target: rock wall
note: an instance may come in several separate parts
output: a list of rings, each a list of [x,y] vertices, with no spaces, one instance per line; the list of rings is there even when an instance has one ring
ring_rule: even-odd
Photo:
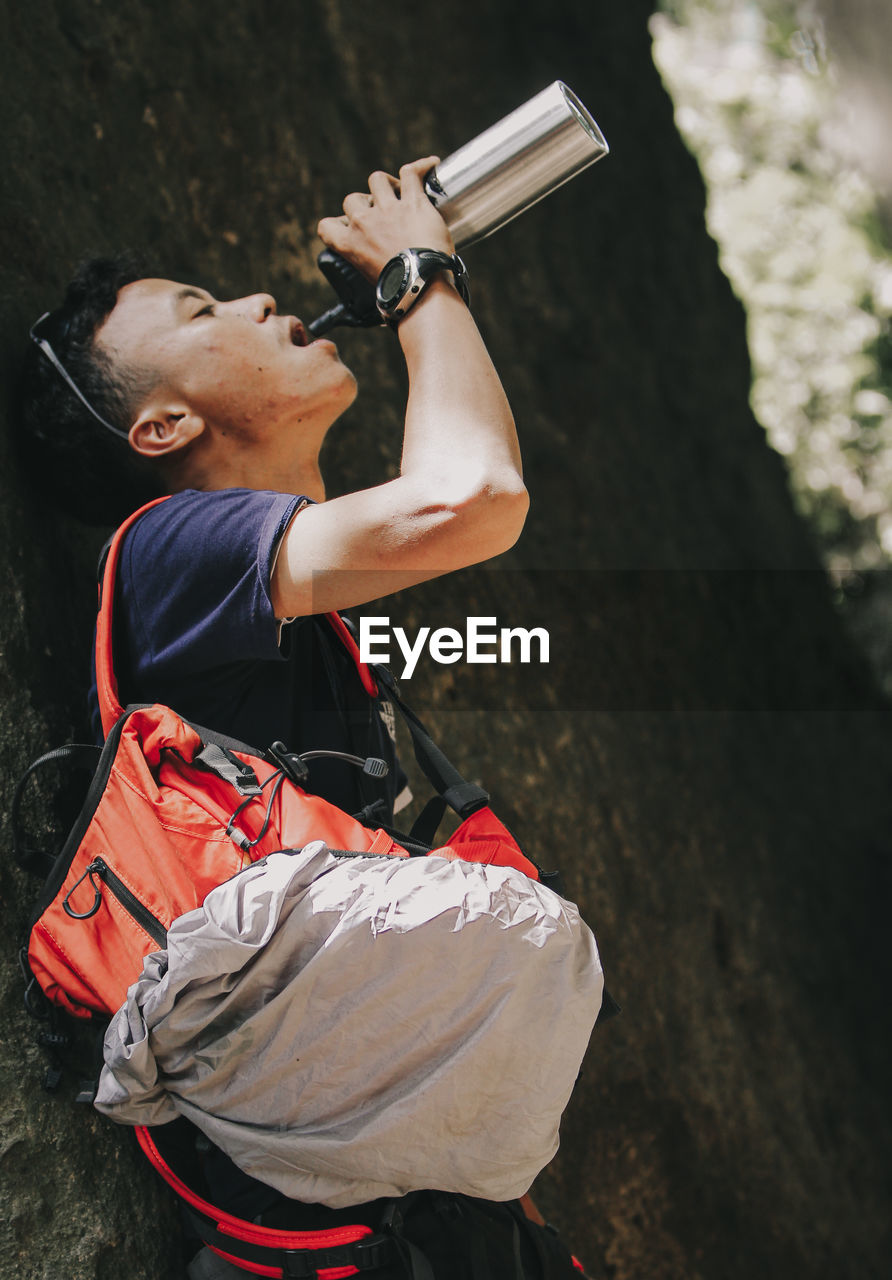
[[[223,297],[263,287],[306,318],[330,303],[315,266],[314,225],[374,168],[454,148],[557,77],[569,82],[596,115],[613,148],[608,159],[467,255],[478,316],[517,412],[533,505],[521,543],[494,568],[465,573],[387,603],[404,626],[497,614],[506,624],[551,628],[549,667],[422,667],[404,688],[468,771],[484,779],[540,861],[558,862],[596,932],[622,1017],[596,1031],[555,1163],[537,1183],[537,1198],[596,1276],[683,1280],[880,1275],[890,1128],[884,1092],[888,1066],[878,1015],[890,974],[880,942],[888,893],[888,715],[841,636],[807,536],[792,509],[783,467],[750,414],[744,321],[703,225],[703,189],[650,59],[646,6],[453,0],[450,6],[233,0],[220,5],[61,0],[36,8],[4,4],[0,360],[8,386],[32,320],[53,303],[82,253],[130,245],[148,250],[166,274],[210,283]],[[43,1061],[22,1008],[14,945],[24,931],[33,888],[10,864],[8,825],[3,834],[0,1071],[4,1124],[0,1157],[0,1277],[156,1280],[177,1275],[177,1230],[166,1198],[123,1137],[70,1100],[42,1092]],[[17,473],[4,431],[0,533],[4,549],[0,763],[6,799],[27,760],[82,728],[94,554],[101,536],[66,523]],[[395,473],[405,384],[397,351],[387,332],[344,333],[341,347],[363,390],[327,452],[333,494]]]

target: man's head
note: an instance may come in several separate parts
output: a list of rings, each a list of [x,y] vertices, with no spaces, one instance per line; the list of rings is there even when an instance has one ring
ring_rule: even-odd
[[[355,380],[340,362],[332,343],[308,344],[305,330],[295,318],[278,316],[273,299],[263,293],[220,303],[203,290],[146,275],[132,258],[94,260],[86,264],[69,287],[63,305],[41,328],[58,360],[105,426],[89,411],[43,351],[34,346],[27,356],[19,396],[24,448],[32,472],[68,510],[95,523],[114,523],[154,494],[186,487],[220,488],[235,485],[288,488],[290,476],[315,460],[327,429],[355,397]]]

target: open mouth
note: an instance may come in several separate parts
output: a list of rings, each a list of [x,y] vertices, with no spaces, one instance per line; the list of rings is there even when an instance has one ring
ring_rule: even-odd
[[[301,347],[308,345],[308,334],[302,323],[298,319],[292,318],[290,322],[290,340],[293,345]]]

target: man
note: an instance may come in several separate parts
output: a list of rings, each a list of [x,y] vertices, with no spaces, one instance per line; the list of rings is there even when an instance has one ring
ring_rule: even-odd
[[[118,672],[128,699],[163,699],[197,722],[215,725],[250,743],[283,739],[292,748],[336,745],[336,717],[326,715],[325,741],[307,742],[307,697],[294,689],[294,672],[331,664],[310,642],[309,628],[277,629],[275,621],[347,608],[499,553],[514,544],[528,508],[516,435],[508,402],[470,314],[447,271],[435,276],[397,328],[410,379],[400,476],[394,481],[326,502],[318,455],[329,428],[355,398],[356,382],[329,340],[310,341],[300,320],[277,314],[275,301],[265,293],[220,304],[204,291],[159,279],[79,281],[68,323],[74,335],[63,366],[108,424],[128,436],[129,449],[86,412],[47,359],[31,359],[27,440],[39,451],[40,480],[82,515],[118,520],[156,488],[179,497],[141,522],[128,540],[123,585],[124,613],[143,625],[126,629]],[[454,253],[447,227],[423,192],[422,178],[435,161],[430,157],[402,169],[399,183],[381,172],[371,175],[368,192],[348,195],[343,218],[325,218],[318,228],[323,239],[373,280],[390,257],[411,245]],[[256,536],[256,558],[241,566],[237,599],[227,576],[234,566],[216,551],[250,528]],[[350,808],[357,781],[343,769],[318,767],[313,778],[326,777],[329,798]],[[281,663],[282,643],[301,654],[290,665]],[[283,709],[296,704],[291,723],[282,723]]]
[[[51,488],[89,518],[117,520],[156,490],[174,495],[139,520],[125,541],[118,581],[116,668],[124,701],[162,701],[190,719],[261,747],[281,738],[292,751],[318,747],[395,757],[385,729],[388,711],[357,695],[355,670],[316,615],[354,606],[498,554],[513,546],[523,526],[528,503],[513,418],[501,384],[450,268],[440,270],[423,284],[395,328],[410,375],[400,475],[389,482],[327,501],[318,457],[328,430],[355,398],[357,384],[330,340],[311,341],[298,318],[278,314],[274,299],[265,293],[222,303],[200,288],[142,275],[126,263],[93,263],[80,274],[60,311],[34,327],[35,348],[22,387],[26,450]],[[375,282],[388,260],[412,246],[454,255],[449,229],[424,193],[422,178],[438,161],[430,156],[400,169],[399,180],[380,172],[343,202],[344,214],[319,223],[320,238]],[[205,1169],[216,1199],[233,1211],[271,1224],[322,1227],[333,1211],[295,1205],[241,1174],[221,1153],[209,1153]],[[402,776],[392,767],[389,790],[373,792],[357,770],[341,762],[325,762],[312,770],[308,786],[351,812],[374,809],[387,820],[404,799]],[[568,1254],[543,1232],[534,1274],[573,1275]],[[207,1257],[193,1264],[194,1276],[215,1274]],[[463,1254],[457,1253],[448,1275],[462,1274]]]

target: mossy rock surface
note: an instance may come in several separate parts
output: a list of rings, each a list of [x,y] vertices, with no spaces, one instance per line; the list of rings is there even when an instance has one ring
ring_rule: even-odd
[[[611,143],[612,156],[468,254],[476,313],[516,409],[533,506],[521,543],[495,567],[456,575],[389,603],[394,622],[463,624],[472,613],[553,631],[549,667],[423,667],[403,689],[468,773],[483,779],[540,862],[558,864],[596,932],[622,1017],[597,1031],[565,1123],[562,1151],[536,1187],[539,1200],[595,1275],[624,1280],[831,1280],[882,1275],[890,1140],[881,1016],[888,984],[888,714],[842,636],[806,533],[793,511],[783,466],[749,412],[744,315],[721,272],[703,221],[704,190],[650,58],[647,6],[454,0],[449,6],[231,0],[224,5],[78,1],[35,8],[6,4],[0,53],[4,101],[0,276],[3,378],[9,384],[31,320],[52,304],[82,253],[128,245],[148,250],[164,273],[208,283],[224,297],[268,287],[286,309],[311,318],[331,301],[315,265],[314,226],[373,170],[433,151],[444,155],[556,78],[567,80],[592,110]],[[73,1083],[50,1097],[22,1001],[13,945],[23,934],[34,889],[12,866],[8,826],[3,835],[0,1075],[4,1122],[0,1151],[0,1275],[5,1280],[167,1280],[178,1275],[178,1231],[169,1201],[124,1136],[72,1102]],[[77,529],[23,484],[3,433],[0,762],[7,805],[16,778],[33,755],[83,730],[94,556],[103,535]],[[326,448],[332,494],[383,480],[397,467],[405,377],[390,333],[343,333],[341,350],[360,378],[361,396]]]

